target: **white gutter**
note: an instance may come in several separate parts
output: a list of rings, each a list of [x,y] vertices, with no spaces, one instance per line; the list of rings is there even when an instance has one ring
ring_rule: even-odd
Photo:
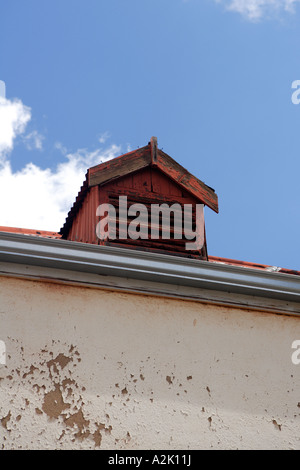
[[[289,302],[300,302],[300,276],[222,264],[180,257],[130,249],[107,246],[99,246],[57,239],[44,238],[18,234],[0,232],[0,262],[20,264],[48,268],[124,278],[138,280],[226,292],[232,294],[239,294],[277,299]]]

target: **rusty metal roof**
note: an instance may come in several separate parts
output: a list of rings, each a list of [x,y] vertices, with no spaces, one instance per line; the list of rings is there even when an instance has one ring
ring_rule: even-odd
[[[55,232],[39,230],[22,228],[0,226],[0,232],[13,233],[32,236],[45,238],[60,239],[61,235],[59,233]]]
[[[300,275],[300,271],[292,270],[275,266],[259,264],[260,263],[253,263],[244,261],[236,260],[225,258],[212,256],[208,256],[208,261],[212,263],[216,263],[235,266],[248,268],[260,270],[270,272],[278,272],[286,274],[299,275]]]

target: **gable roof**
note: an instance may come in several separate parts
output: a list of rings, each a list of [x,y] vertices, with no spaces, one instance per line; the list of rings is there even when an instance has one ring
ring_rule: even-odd
[[[148,145],[141,148],[120,156],[107,162],[94,166],[88,170],[88,186],[90,187],[106,183],[147,167],[155,167],[165,174],[169,178],[180,186],[194,197],[212,209],[213,211],[218,212],[218,198],[214,190],[197,178],[163,151],[157,148],[157,141],[155,137],[152,137]]]

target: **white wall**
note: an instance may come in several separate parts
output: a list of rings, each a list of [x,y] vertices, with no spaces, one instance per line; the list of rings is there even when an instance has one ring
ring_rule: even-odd
[[[300,449],[300,402],[299,387],[300,367],[291,362],[291,343],[300,337],[300,321],[297,317],[221,307],[195,302],[154,297],[2,277],[0,281],[0,340],[6,343],[6,364],[0,364],[0,448],[7,449],[243,449]]]

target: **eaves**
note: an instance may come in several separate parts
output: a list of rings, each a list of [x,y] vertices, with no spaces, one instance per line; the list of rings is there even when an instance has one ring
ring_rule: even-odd
[[[12,233],[0,233],[0,275],[7,275],[25,277],[49,279],[76,284],[116,289],[155,295],[165,295],[173,297],[264,310],[274,313],[300,314],[300,276],[218,263],[130,249],[87,244],[58,239],[40,238]]]

